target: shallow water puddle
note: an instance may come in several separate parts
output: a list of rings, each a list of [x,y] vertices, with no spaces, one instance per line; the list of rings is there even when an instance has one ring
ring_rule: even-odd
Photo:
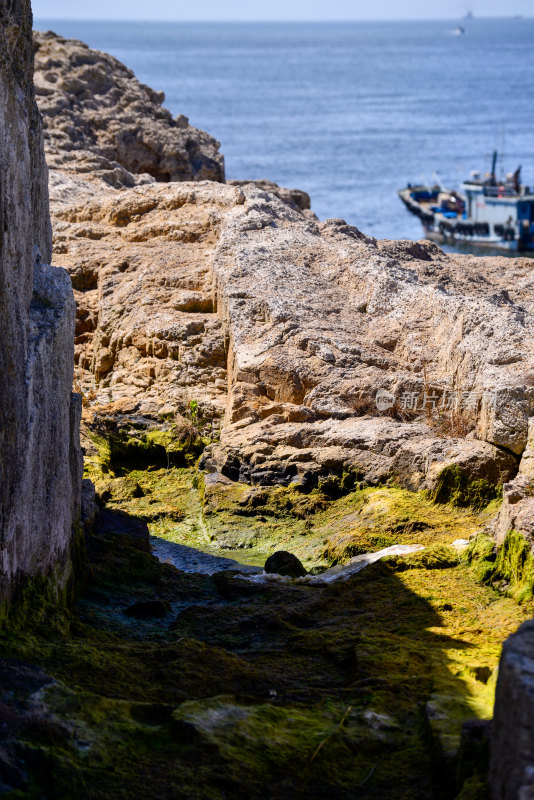
[[[234,558],[224,557],[213,552],[206,551],[169,541],[160,537],[150,536],[151,550],[161,563],[169,563],[185,573],[197,573],[209,575],[226,570],[236,570],[246,573],[255,573],[263,571],[261,567],[242,563]]]

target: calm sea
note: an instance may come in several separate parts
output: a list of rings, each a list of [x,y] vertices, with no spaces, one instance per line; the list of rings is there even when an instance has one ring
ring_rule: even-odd
[[[313,208],[320,218],[341,217],[374,236],[420,238],[420,223],[405,211],[395,192],[409,181],[432,180],[435,170],[445,184],[456,184],[473,169],[489,169],[491,151],[496,148],[503,152],[502,169],[510,172],[522,163],[525,182],[534,185],[534,20],[509,19],[464,21],[465,35],[454,35],[455,22],[312,24],[220,24],[100,23],[36,20],[36,27],[84,40],[92,47],[107,51],[128,65],[142,82],[166,93],[166,105],[175,113],[185,113],[193,125],[203,128],[220,140],[229,179],[265,178],[310,192]]]

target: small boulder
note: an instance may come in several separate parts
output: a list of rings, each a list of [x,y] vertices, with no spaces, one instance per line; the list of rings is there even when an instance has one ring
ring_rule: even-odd
[[[155,600],[141,601],[126,608],[124,612],[127,616],[137,619],[155,619],[165,617],[171,610],[171,604],[167,601],[159,599],[153,599]]]
[[[296,578],[305,576],[307,572],[298,558],[293,554],[286,551],[278,551],[269,557],[266,561],[264,569],[266,573],[272,573]]]

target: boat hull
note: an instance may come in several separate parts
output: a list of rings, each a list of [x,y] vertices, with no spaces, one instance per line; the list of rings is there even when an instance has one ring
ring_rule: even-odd
[[[526,237],[519,236],[507,225],[493,225],[474,219],[469,219],[453,213],[448,215],[450,219],[433,211],[438,194],[438,190],[425,187],[418,187],[415,192],[412,186],[399,192],[399,197],[405,205],[408,211],[420,219],[426,238],[441,244],[445,244],[457,247],[463,245],[478,250],[504,252],[509,253],[534,252],[534,236],[530,234]],[[504,234],[503,236],[497,235],[497,231]]]
[[[534,252],[534,243],[523,243],[517,240],[506,240],[494,238],[484,237],[455,236],[454,234],[444,234],[439,231],[428,228],[422,225],[426,238],[439,244],[458,245],[464,244],[477,249],[490,250],[498,250],[504,252]]]

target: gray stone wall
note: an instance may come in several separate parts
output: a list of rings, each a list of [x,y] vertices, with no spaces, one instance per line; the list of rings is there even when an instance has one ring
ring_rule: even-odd
[[[0,602],[10,598],[18,585],[30,577],[53,571],[67,576],[73,524],[79,514],[81,455],[79,445],[79,400],[72,397],[74,302],[69,278],[63,270],[47,266],[51,256],[51,232],[41,123],[34,97],[33,82],[32,19],[30,0],[0,0]]]
[[[533,800],[534,796],[534,620],[529,620],[522,625],[517,632],[505,642],[500,662],[496,694],[492,740],[490,774],[490,792],[491,800]]]

